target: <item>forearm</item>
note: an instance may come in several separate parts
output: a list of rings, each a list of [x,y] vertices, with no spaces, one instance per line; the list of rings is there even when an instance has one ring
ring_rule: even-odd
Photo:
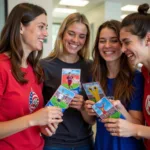
[[[134,131],[138,137],[142,137],[148,139],[150,139],[150,127],[146,126],[140,125],[135,124],[134,129],[136,131]]]
[[[96,121],[96,117],[94,116],[89,116],[85,110],[86,109],[82,109],[81,112],[83,119],[89,124],[94,125]]]
[[[13,120],[2,122],[0,122],[0,139],[7,137],[13,134],[17,133],[30,127],[31,126],[32,126],[30,123],[30,116],[23,116],[25,117],[21,117]]]

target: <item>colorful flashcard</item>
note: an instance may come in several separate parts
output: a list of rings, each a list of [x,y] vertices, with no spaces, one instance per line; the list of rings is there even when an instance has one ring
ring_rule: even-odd
[[[119,118],[120,116],[120,112],[118,112],[111,102],[105,97],[103,97],[103,98],[92,106],[92,107],[96,113],[101,119],[110,118]]]
[[[100,100],[101,98],[105,96],[105,95],[99,83],[97,82],[88,82],[90,83],[86,83],[82,84],[84,89],[86,93],[88,98],[93,101],[96,102]]]
[[[71,90],[77,94],[79,94],[81,90],[80,84],[80,80],[81,70],[79,69],[73,69],[63,68],[62,71],[61,85],[62,85],[68,89]]]
[[[75,93],[70,90],[66,88],[61,85],[60,85],[54,94],[51,98],[46,105],[47,106],[56,106],[62,108],[62,112],[66,111],[64,110],[68,108],[70,102],[71,102],[75,95]]]

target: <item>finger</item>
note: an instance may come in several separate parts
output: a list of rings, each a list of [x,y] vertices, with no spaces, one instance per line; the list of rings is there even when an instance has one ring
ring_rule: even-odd
[[[48,124],[48,126],[53,134],[55,133],[57,128],[54,128],[56,127],[52,124]]]
[[[117,119],[111,118],[105,118],[107,119],[102,119],[102,122],[105,123],[116,123],[117,121]]]
[[[52,134],[51,130],[47,127],[46,126],[45,130],[47,134],[47,136],[52,136]]]

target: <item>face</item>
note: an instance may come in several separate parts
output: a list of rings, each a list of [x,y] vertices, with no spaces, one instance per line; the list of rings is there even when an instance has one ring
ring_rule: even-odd
[[[43,46],[43,42],[44,40],[47,36],[48,35],[47,30],[47,18],[45,14],[41,14],[43,15],[40,15],[34,19],[34,20],[30,22],[28,26],[25,26],[21,24],[21,27],[20,32],[22,45],[24,50],[31,52],[37,50],[42,50]]]
[[[122,28],[120,32],[120,39],[122,43],[122,51],[127,55],[128,59],[131,64],[136,65],[139,63],[143,63],[145,59],[146,57],[147,59],[148,54],[148,50],[145,49],[147,49],[145,45],[145,40],[139,39],[139,37],[135,35],[131,34],[132,33],[128,31],[127,28]]]
[[[111,29],[106,27],[107,28],[103,28],[100,33],[99,36],[99,41],[98,46],[99,52],[102,58],[107,62],[112,62],[117,61],[119,60],[122,53],[121,50],[121,45],[115,32]]]
[[[63,40],[64,52],[68,54],[70,54],[77,55],[78,51],[80,51],[83,47],[86,41],[87,31],[87,29],[85,25],[81,23],[74,23],[72,24],[68,27],[64,33]]]

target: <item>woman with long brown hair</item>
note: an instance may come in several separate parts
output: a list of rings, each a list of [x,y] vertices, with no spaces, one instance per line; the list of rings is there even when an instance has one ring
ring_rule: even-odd
[[[126,119],[138,124],[142,124],[143,119],[141,109],[142,111],[141,102],[142,104],[143,89],[142,91],[143,85],[143,79],[141,73],[133,69],[128,62],[126,55],[121,51],[121,44],[119,38],[120,27],[121,23],[115,20],[111,20],[103,23],[98,29],[95,43],[93,51],[93,80],[98,81],[101,85],[108,99],[119,99],[122,103],[122,110],[120,115],[118,119]],[[113,137],[107,130],[103,121],[96,117],[96,115],[92,108],[93,102],[90,100],[86,100],[85,107],[89,115],[93,117],[93,124],[95,119],[97,123],[97,127],[95,145],[95,150],[102,150],[106,149],[117,150],[125,150],[129,148],[133,150],[141,150],[143,145],[141,140],[137,140],[135,137],[127,138]],[[112,128],[111,133],[116,132],[116,128]]]

